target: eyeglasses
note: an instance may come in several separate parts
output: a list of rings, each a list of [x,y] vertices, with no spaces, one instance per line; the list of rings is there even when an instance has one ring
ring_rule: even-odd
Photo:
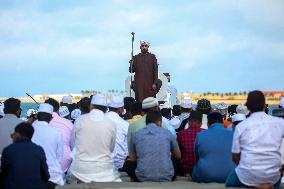
[[[15,134],[16,133],[11,133],[10,136],[12,138],[13,140],[13,138]]]
[[[147,45],[141,45],[141,47],[150,47]]]

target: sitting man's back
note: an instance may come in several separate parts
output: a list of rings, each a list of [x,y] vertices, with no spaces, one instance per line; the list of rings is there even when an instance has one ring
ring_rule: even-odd
[[[70,172],[77,180],[88,183],[89,182],[106,182],[121,181],[117,172],[114,170],[113,165],[112,153],[114,149],[115,145],[116,133],[116,126],[112,121],[105,117],[106,105],[106,98],[101,95],[97,95],[93,97],[91,104],[92,104],[92,109],[90,113],[82,115],[76,120],[73,131],[73,138],[75,146],[72,152],[74,154],[73,161],[71,164]]]
[[[226,183],[226,187],[259,187],[264,184],[268,184],[272,187],[276,188],[280,188],[281,176],[280,170],[281,168],[281,159],[280,148],[284,133],[284,119],[268,115],[264,112],[265,106],[265,95],[260,91],[251,91],[248,95],[246,105],[251,114],[249,117],[237,125],[235,129],[232,150],[233,159],[238,166],[236,168],[228,177]]]
[[[15,189],[19,188],[24,189],[44,189],[47,187],[45,185],[49,178],[48,168],[46,162],[46,157],[43,148],[31,142],[31,138],[34,132],[33,128],[30,124],[26,123],[20,123],[15,129],[15,131],[12,136],[14,143],[5,148],[2,155],[1,162],[0,185],[3,184],[0,188]]]
[[[208,123],[209,129],[198,133],[196,138],[195,145],[195,153],[197,160],[197,162],[193,169],[192,176],[192,180],[196,182],[212,182],[225,183],[227,177],[234,168],[235,166],[234,162],[232,161],[231,154],[232,141],[233,137],[233,132],[224,128],[223,124],[223,119],[221,113],[214,112],[208,115]]]
[[[133,138],[133,142],[135,149],[137,160],[137,167],[135,173],[139,181],[171,181],[174,175],[174,169],[173,164],[171,158],[171,151],[177,159],[180,159],[180,151],[175,138],[168,130],[161,128],[162,117],[160,111],[153,111],[147,114],[146,121],[147,126],[134,134]]]
[[[192,111],[188,119],[188,122],[189,128],[186,129],[177,133],[177,141],[179,145],[181,151],[182,157],[183,171],[184,175],[191,175],[192,173],[192,169],[196,162],[196,160],[194,152],[194,147],[196,135],[204,129],[200,129],[202,122],[202,113],[197,111]]]

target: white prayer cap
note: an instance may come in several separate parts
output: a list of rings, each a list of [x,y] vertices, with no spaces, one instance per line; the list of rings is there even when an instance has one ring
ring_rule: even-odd
[[[150,46],[150,43],[148,41],[144,40],[140,40],[140,45],[145,44],[149,46]]]
[[[142,109],[147,109],[152,108],[157,106],[158,107],[159,105],[158,100],[156,98],[152,97],[147,97],[149,98],[144,99],[142,103]]]
[[[39,112],[40,113],[41,112],[48,113],[52,115],[53,113],[53,106],[49,105],[51,104],[45,103],[43,103],[39,105],[38,113]]]
[[[284,107],[284,98],[283,96],[280,100],[279,106],[280,105],[283,109]]]
[[[110,97],[110,101],[108,106],[114,108],[120,108],[124,106],[124,100],[122,96],[118,95],[113,95]]]
[[[236,107],[236,111],[239,115],[239,112],[241,114],[245,114],[247,116],[250,112],[247,107],[248,106],[246,106],[242,104],[241,104]]]
[[[4,104],[0,102],[0,115],[2,116],[6,115],[4,113]]]
[[[92,97],[91,104],[96,105],[107,106],[107,100],[106,96],[105,96],[101,94],[97,94]]]
[[[72,96],[63,96],[62,99],[62,103],[71,104],[72,104]]]
[[[180,106],[183,108],[189,108],[187,109],[192,108],[192,100],[190,98],[187,98],[183,99]]]
[[[232,117],[232,122],[241,121],[245,120],[246,118],[245,114],[239,113],[238,114],[234,114]]]
[[[215,105],[216,110],[224,110],[228,109],[228,105],[223,102],[219,103]]]
[[[27,113],[26,113],[28,118],[29,117],[32,115],[34,115],[38,112],[34,109],[28,109]]]
[[[179,128],[181,123],[180,119],[179,119],[176,117],[175,117],[171,119],[169,123],[171,124],[169,125],[171,125],[176,129],[178,129]]]
[[[69,110],[67,106],[60,106],[59,111],[59,115],[60,117],[64,117],[70,114]]]
[[[165,104],[160,104],[159,108],[160,106],[160,109],[166,108],[167,109],[171,108],[168,102],[163,103]]]
[[[71,118],[75,120],[81,115],[81,113],[80,109],[74,109],[71,113]]]

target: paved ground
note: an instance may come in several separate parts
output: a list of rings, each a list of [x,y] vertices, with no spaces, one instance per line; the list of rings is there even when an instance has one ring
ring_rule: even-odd
[[[177,177],[176,181],[172,182],[146,182],[140,183],[130,182],[130,180],[126,173],[121,173],[121,178],[124,182],[120,182],[114,183],[116,182],[100,183],[81,184],[75,185],[71,185],[57,186],[56,189],[105,189],[118,188],[123,189],[121,188],[134,189],[225,189],[224,184],[210,183],[209,184],[199,183],[189,182],[186,177]],[[284,185],[282,185],[281,189],[284,189]],[[227,189],[236,189],[234,188],[225,188]]]
[[[111,183],[96,183],[86,184],[72,185],[68,185],[57,187],[55,188],[58,189],[98,189],[119,188],[125,188],[132,189],[130,188],[141,189],[163,189],[189,189],[187,188],[194,189],[221,189],[225,188],[223,184],[214,184],[216,183],[208,184],[200,184],[189,182],[182,181],[184,182],[174,181],[176,182],[150,183],[152,182],[136,183],[131,182]]]
[[[151,188],[160,189],[189,189],[187,188],[194,189],[225,189],[224,184],[218,184],[214,183],[206,184],[201,184],[190,182],[184,177],[178,177],[176,181],[172,182],[158,182],[160,183],[154,182],[150,182],[136,183],[127,181],[118,183],[113,183],[115,182],[109,183],[93,183],[87,184],[69,185],[59,186],[55,188],[58,189],[100,189],[119,188],[125,188],[129,189],[133,188],[138,189],[153,189]],[[125,180],[127,179],[122,179]]]

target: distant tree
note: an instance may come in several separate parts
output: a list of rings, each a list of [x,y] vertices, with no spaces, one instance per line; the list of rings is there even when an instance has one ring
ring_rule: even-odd
[[[236,92],[233,93],[234,97],[235,96],[239,94]]]

